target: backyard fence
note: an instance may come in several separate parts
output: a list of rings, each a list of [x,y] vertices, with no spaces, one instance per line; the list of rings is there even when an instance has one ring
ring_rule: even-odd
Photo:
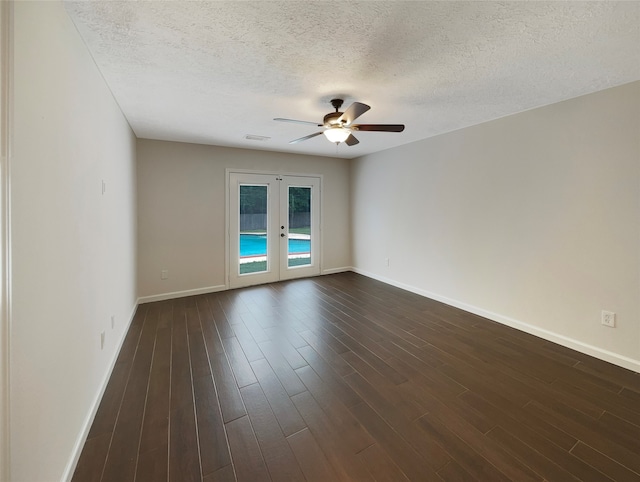
[[[266,230],[267,222],[267,214],[240,214],[240,231],[249,231]],[[289,227],[292,228],[310,227],[310,213],[306,212],[307,213],[290,213],[289,218]]]

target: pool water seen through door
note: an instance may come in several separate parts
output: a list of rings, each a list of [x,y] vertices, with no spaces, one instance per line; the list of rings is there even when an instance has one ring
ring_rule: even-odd
[[[240,257],[244,258],[252,256],[266,256],[267,252],[267,236],[262,234],[240,234]],[[288,253],[298,253],[296,254],[310,253],[311,239],[288,239]]]

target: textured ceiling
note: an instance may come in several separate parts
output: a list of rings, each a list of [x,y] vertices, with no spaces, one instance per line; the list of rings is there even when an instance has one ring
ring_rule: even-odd
[[[258,1],[65,1],[66,7],[137,137],[352,158],[551,103],[640,79],[640,2],[550,2]],[[274,116],[320,122],[324,114],[332,111],[329,100],[336,97],[368,104],[373,108],[357,120],[363,123],[405,123],[404,133],[358,132],[358,146],[333,145],[322,136],[291,146],[287,142],[319,130],[315,126],[273,122]],[[271,137],[268,141],[245,140],[247,134]]]

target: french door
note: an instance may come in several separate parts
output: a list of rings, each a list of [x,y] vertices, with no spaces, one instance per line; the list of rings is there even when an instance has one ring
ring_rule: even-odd
[[[320,273],[320,177],[230,172],[228,185],[229,231],[228,243],[229,263],[229,286],[233,288],[282,280],[316,275]]]

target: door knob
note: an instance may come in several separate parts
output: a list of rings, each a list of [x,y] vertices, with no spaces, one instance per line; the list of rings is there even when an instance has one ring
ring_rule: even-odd
[[[281,237],[285,237],[285,233],[281,233]]]

